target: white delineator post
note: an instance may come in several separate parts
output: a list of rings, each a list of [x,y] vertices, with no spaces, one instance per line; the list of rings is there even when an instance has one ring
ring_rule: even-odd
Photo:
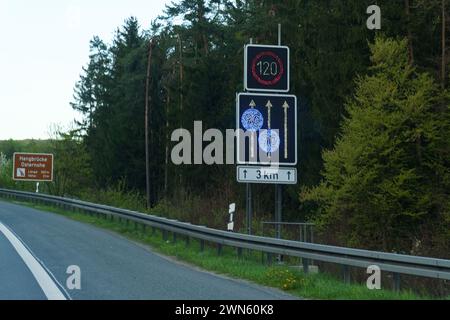
[[[234,229],[234,221],[233,221],[235,209],[235,203],[233,203],[229,205],[229,209],[230,219],[228,224],[227,225],[227,230],[229,231],[233,231]]]

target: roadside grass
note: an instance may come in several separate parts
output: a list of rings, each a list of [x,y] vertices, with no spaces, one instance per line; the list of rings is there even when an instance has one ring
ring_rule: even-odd
[[[354,283],[348,284],[328,274],[320,273],[312,273],[306,274],[289,266],[273,264],[271,266],[263,264],[261,252],[242,250],[242,254],[239,258],[236,248],[223,247],[220,256],[216,247],[205,245],[203,251],[200,250],[200,241],[191,238],[187,246],[184,236],[179,236],[175,239],[171,233],[164,241],[161,231],[132,222],[120,221],[116,218],[112,220],[88,214],[64,210],[50,206],[33,204],[30,202],[8,201],[40,210],[56,213],[77,221],[115,232],[129,239],[149,246],[157,252],[203,269],[235,278],[244,279],[257,284],[280,289],[294,296],[307,299],[374,300],[409,300],[436,299],[424,295],[420,295],[404,290],[398,293],[388,290],[370,290],[364,285]]]

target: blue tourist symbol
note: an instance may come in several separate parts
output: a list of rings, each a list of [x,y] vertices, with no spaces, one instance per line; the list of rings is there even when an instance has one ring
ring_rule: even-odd
[[[263,115],[259,110],[255,109],[256,103],[252,100],[249,106],[252,107],[245,111],[241,117],[241,122],[244,128],[251,133],[250,140],[250,157],[252,160],[255,156],[255,133],[262,128],[264,121]]]
[[[265,152],[269,154],[275,152],[279,149],[280,145],[280,138],[278,133],[274,130],[269,129],[267,130],[262,130],[259,135],[259,144],[261,149]]]
[[[241,121],[244,128],[249,131],[255,132],[261,129],[263,125],[264,119],[262,114],[259,110],[252,108],[247,110],[246,110],[241,117]]]

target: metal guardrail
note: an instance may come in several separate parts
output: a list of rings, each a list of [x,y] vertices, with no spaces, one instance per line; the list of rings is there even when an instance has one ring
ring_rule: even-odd
[[[261,251],[268,254],[270,260],[271,255],[275,254],[302,258],[304,272],[308,272],[308,260],[320,261],[342,265],[348,273],[348,266],[366,268],[372,265],[377,265],[382,271],[393,272],[394,287],[397,291],[400,287],[399,274],[411,275],[446,280],[450,280],[450,260],[373,251],[333,246],[249,235],[229,232],[146,214],[133,211],[66,198],[12,190],[0,189],[0,197],[52,204],[67,209],[81,210],[111,218],[117,217],[161,229],[165,235],[169,232],[186,236],[188,241],[189,237],[199,239],[203,250],[205,241],[217,244],[219,254],[223,245],[238,248],[240,253],[244,249]],[[344,275],[345,280],[348,276]]]
[[[281,230],[282,227],[292,227],[291,230],[298,230],[298,239],[288,239],[291,240],[297,240],[303,242],[314,243],[314,229],[315,223],[299,222],[282,222],[262,221],[261,224],[262,235],[265,236],[267,230],[267,226],[274,227],[277,238],[283,238],[283,233]]]

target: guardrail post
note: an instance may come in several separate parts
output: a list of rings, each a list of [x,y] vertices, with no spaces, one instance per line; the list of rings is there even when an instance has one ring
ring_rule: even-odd
[[[399,273],[394,272],[393,275],[393,288],[396,293],[400,292],[401,286],[401,278]]]
[[[349,284],[351,280],[350,278],[350,274],[349,267],[348,265],[342,265],[342,271],[343,279],[346,284]]]
[[[303,271],[305,274],[309,273],[309,263],[308,259],[304,258],[302,258],[303,270]]]
[[[156,232],[156,229],[153,225],[152,228],[152,234],[150,235],[154,236]]]
[[[176,243],[177,241],[177,235],[174,231],[173,233],[173,242]]]
[[[167,241],[167,231],[166,230],[162,230],[162,237],[164,241]]]
[[[217,246],[217,254],[219,257],[222,253],[222,244],[218,243]]]
[[[200,251],[203,252],[204,250],[205,245],[205,241],[204,240],[200,240]]]
[[[185,246],[188,247],[190,243],[190,237],[188,236],[186,236],[185,241]]]
[[[272,253],[267,253],[267,261],[269,266],[272,265],[272,260],[273,256]]]
[[[243,251],[241,247],[238,247],[237,250],[237,254],[239,259],[243,258],[242,257],[242,251]]]

